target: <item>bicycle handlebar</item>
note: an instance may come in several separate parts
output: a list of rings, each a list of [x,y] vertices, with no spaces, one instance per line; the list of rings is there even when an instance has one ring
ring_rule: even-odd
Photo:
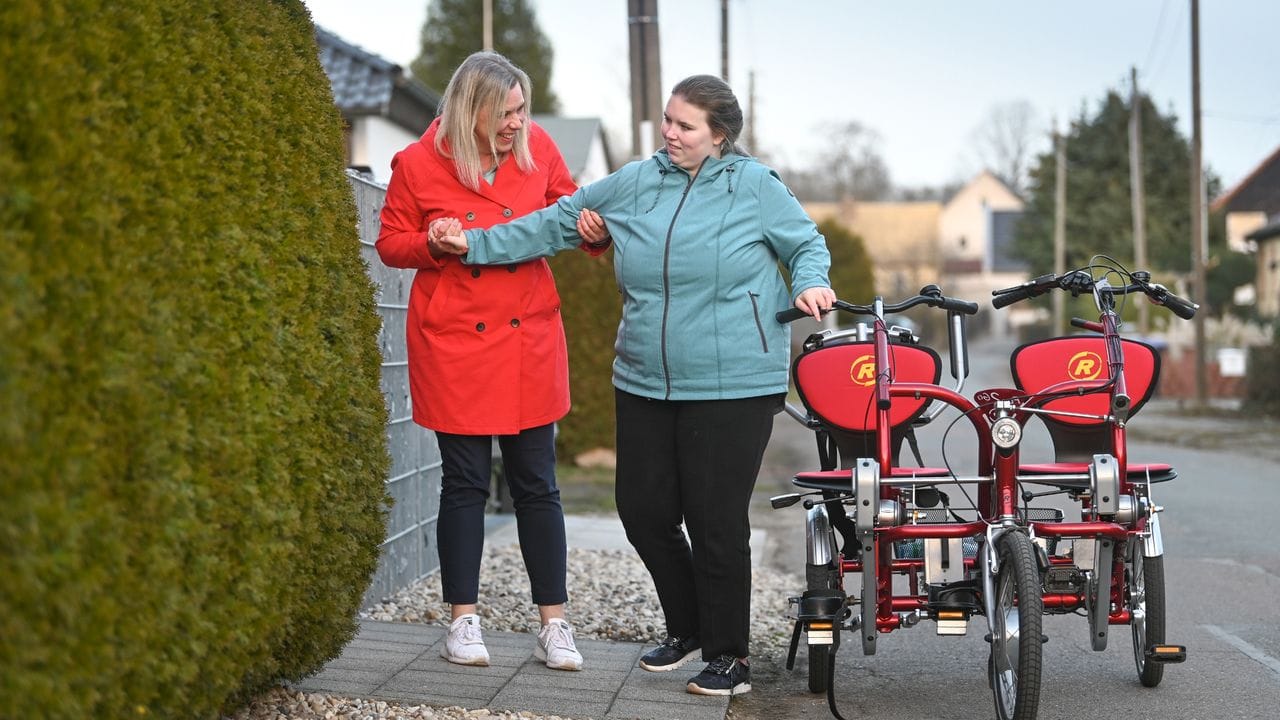
[[[891,305],[883,305],[882,312],[886,314],[897,313],[921,304],[967,315],[974,315],[979,309],[979,304],[944,296],[936,285],[928,285],[921,289],[920,294]],[[836,299],[832,308],[856,315],[876,316],[874,305],[857,305]],[[786,324],[811,315],[800,309],[794,307],[776,313],[775,318],[778,323]]]
[[[1073,270],[1059,276],[1050,274],[1040,276],[1020,285],[993,291],[992,307],[999,309],[1020,301],[1039,296],[1053,289],[1061,289],[1076,295],[1092,290],[1096,282],[1090,274],[1082,270]],[[1198,305],[1171,292],[1162,285],[1148,282],[1149,273],[1136,271],[1128,274],[1133,283],[1122,286],[1106,286],[1104,292],[1115,295],[1139,292],[1145,294],[1155,304],[1164,306],[1182,319],[1191,319],[1198,309]]]

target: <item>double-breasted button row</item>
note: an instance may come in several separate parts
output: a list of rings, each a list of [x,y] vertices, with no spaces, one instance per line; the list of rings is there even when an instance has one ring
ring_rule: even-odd
[[[504,208],[502,212],[503,217],[510,218],[515,212],[510,208]],[[474,221],[476,216],[475,212],[469,212],[465,214],[466,221]]]
[[[467,221],[474,221],[475,217],[475,213],[473,212],[468,212],[465,217]]]
[[[503,216],[508,218],[512,216],[514,211],[510,208],[504,208],[503,213],[502,211]]]
[[[477,332],[484,332],[486,328],[486,324],[484,322],[480,322],[476,324],[475,328]],[[516,328],[520,327],[521,321],[517,318],[511,318],[510,323],[511,327]]]

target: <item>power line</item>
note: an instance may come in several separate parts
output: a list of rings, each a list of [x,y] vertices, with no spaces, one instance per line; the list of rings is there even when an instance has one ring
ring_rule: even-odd
[[[1160,38],[1164,23],[1169,2],[1165,0],[1161,3],[1160,12],[1156,26],[1149,48],[1146,59],[1142,65],[1141,74],[1146,77],[1156,46]]]

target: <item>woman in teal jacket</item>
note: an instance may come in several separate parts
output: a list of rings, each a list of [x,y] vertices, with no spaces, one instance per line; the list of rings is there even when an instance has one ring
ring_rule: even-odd
[[[637,161],[536,213],[489,229],[461,231],[454,221],[433,224],[428,240],[440,251],[466,254],[468,264],[516,263],[580,246],[579,215],[590,208],[604,218],[614,242],[614,269],[623,302],[613,365],[617,423],[616,505],[628,537],[652,575],[667,621],[667,640],[640,660],[643,668],[657,672],[676,669],[699,653],[709,665],[686,685],[692,693],[730,695],[750,691],[748,653],[751,573],[748,506],[775,415],[786,396],[790,329],[774,321],[774,314],[793,305],[817,317],[836,299],[827,279],[830,257],[823,237],[776,174],[734,145],[744,123],[738,101],[726,83],[712,76],[692,76],[675,85],[661,125],[665,146],[649,159]],[[779,261],[788,268],[792,285],[789,291],[779,269]]]

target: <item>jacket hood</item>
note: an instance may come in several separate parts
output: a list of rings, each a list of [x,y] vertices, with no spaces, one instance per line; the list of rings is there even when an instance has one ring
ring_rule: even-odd
[[[713,182],[724,173],[728,173],[728,191],[733,192],[735,181],[734,174],[742,169],[746,164],[756,162],[753,157],[730,152],[721,157],[707,156],[698,172],[698,178],[708,178]],[[655,152],[651,159],[659,166],[659,172],[665,177],[673,173],[682,173],[687,175],[688,171],[676,165],[671,159],[666,149],[662,148]]]

